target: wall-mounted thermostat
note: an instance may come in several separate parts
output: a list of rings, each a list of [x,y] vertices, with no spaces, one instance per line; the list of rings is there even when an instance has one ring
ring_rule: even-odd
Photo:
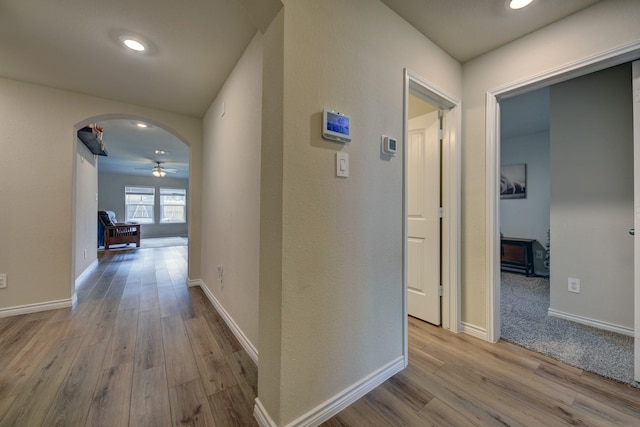
[[[382,138],[382,153],[391,156],[395,156],[397,151],[397,140],[393,138],[383,135]]]
[[[350,125],[350,118],[344,114],[333,110],[324,109],[323,114],[323,119],[322,136],[327,139],[343,143],[347,143],[351,142]]]

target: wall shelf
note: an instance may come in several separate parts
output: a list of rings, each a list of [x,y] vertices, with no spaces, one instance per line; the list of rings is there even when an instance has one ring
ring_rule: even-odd
[[[106,149],[104,151],[101,147],[101,143],[96,137],[90,127],[85,127],[77,131],[77,136],[92,153],[97,155],[104,156],[108,156]]]

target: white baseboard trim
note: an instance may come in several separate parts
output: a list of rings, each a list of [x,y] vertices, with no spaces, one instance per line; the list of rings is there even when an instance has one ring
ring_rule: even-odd
[[[369,392],[397,373],[401,371],[405,368],[405,356],[401,356],[359,381],[295,420],[286,425],[286,427],[315,427],[326,421]],[[277,427],[257,397],[254,409],[254,416],[261,427]]]
[[[253,414],[260,427],[277,427],[276,423],[273,421],[259,399],[260,398],[255,398],[254,412]]]
[[[41,303],[31,304],[0,309],[0,317],[7,317],[20,315],[44,311],[71,307],[77,301],[77,296],[74,292],[73,298],[45,302]]]
[[[634,329],[602,321],[581,316],[556,310],[549,307],[548,311],[548,315],[554,317],[559,318],[594,327],[600,329],[633,337],[634,335]]]
[[[89,275],[98,265],[98,261],[96,258],[75,280],[75,285],[78,286],[78,284],[85,280]]]
[[[234,335],[239,341],[242,346],[257,366],[258,362],[258,349],[253,345],[233,319],[201,279],[188,279],[187,286],[192,287],[199,286],[203,291],[216,310],[221,316]]]
[[[187,279],[186,283],[188,287],[199,287],[197,286],[204,288],[205,286],[204,282],[200,279]]]
[[[470,324],[465,322],[461,322],[460,332],[476,337],[485,341],[489,341],[487,332],[486,328],[481,328],[475,325]]]

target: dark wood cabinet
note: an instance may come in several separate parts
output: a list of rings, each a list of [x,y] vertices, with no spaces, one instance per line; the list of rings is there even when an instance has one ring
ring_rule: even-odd
[[[533,239],[527,239],[503,237],[501,240],[501,269],[509,271],[515,271],[524,273],[527,277],[535,274],[534,266],[533,243],[537,240]]]

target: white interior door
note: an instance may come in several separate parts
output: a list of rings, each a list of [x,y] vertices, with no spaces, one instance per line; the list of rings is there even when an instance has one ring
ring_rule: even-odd
[[[440,271],[440,253],[441,248],[440,237],[440,202],[441,186],[440,182],[441,172],[440,141],[439,135],[440,121],[437,110],[409,120],[407,165],[408,227],[407,261],[408,267],[408,314],[437,325],[441,324]]]
[[[634,204],[635,208],[634,221],[635,236],[634,243],[634,319],[634,334],[635,342],[634,371],[634,379],[640,382],[640,61],[636,61],[632,64],[633,92],[633,124],[634,146]]]

